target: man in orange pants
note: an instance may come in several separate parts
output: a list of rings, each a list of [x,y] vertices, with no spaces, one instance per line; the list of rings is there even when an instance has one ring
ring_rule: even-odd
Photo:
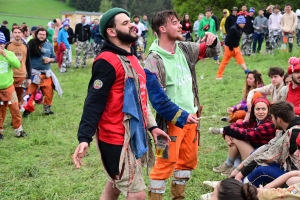
[[[157,34],[159,39],[155,40],[150,47],[150,53],[145,62],[146,84],[150,101],[153,107],[158,112],[156,117],[159,127],[169,134],[171,140],[164,152],[162,157],[158,157],[152,170],[150,176],[149,196],[151,200],[161,200],[162,196],[166,189],[166,180],[170,178],[173,173],[173,179],[171,185],[171,189],[172,199],[185,199],[185,188],[186,184],[191,177],[191,171],[197,167],[198,160],[199,124],[199,119],[201,112],[201,107],[198,95],[198,90],[195,69],[195,65],[199,59],[207,57],[213,57],[219,54],[220,50],[220,42],[214,34],[210,33],[206,33],[201,44],[189,42],[176,42],[183,39],[181,32],[182,26],[179,22],[179,17],[175,11],[164,11],[156,13],[152,20],[152,28]]]
[[[227,64],[228,64],[232,57],[234,57],[239,65],[241,65],[242,69],[245,71],[246,75],[249,71],[247,68],[239,46],[241,35],[240,31],[245,25],[246,21],[244,16],[239,16],[235,25],[231,27],[227,33],[227,35],[225,41],[225,50],[223,59],[221,63],[217,72],[217,76],[216,78],[217,80],[221,80],[225,70]]]

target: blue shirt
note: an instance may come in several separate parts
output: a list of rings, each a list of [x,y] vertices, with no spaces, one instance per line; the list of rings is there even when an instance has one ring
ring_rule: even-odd
[[[53,47],[49,42],[44,42],[46,43],[42,44],[42,50],[41,48],[42,55],[40,57],[34,56],[30,56],[31,61],[31,65],[32,69],[41,70],[49,70],[50,68],[50,63],[45,64],[43,61],[43,57],[55,58],[54,59],[54,61],[56,61],[56,57],[54,52]]]
[[[68,34],[67,29],[66,31],[63,27],[59,32],[58,34],[57,41],[59,46],[62,41],[66,46],[67,49],[70,49],[70,45],[68,41]]]

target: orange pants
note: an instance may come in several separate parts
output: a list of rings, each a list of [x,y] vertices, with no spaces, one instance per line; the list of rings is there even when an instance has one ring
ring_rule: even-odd
[[[246,111],[242,110],[238,110],[234,112],[233,112],[230,118],[230,121],[228,122],[232,123],[235,122],[239,119],[244,119],[246,115]]]
[[[197,129],[197,124],[189,124],[185,125],[183,129],[176,127],[173,123],[168,123],[169,129],[168,127],[169,136],[172,137],[172,136],[177,137],[175,141],[169,142],[169,159],[157,158],[154,166],[150,174],[150,179],[155,180],[165,180],[171,177],[174,170],[192,170],[196,168],[198,163],[198,145],[196,127]]]
[[[32,83],[31,84],[28,88],[27,94],[31,94],[37,90],[40,85],[40,88],[41,89],[44,96],[44,105],[52,105],[53,97],[53,90],[52,83],[53,85],[52,79],[53,78],[49,77],[48,78],[44,75],[43,74],[39,77],[41,77],[41,81],[39,85]]]
[[[12,115],[12,121],[13,127],[14,129],[18,129],[22,124],[22,120],[18,105],[18,101],[16,93],[13,85],[12,85],[6,89],[0,90],[0,101],[3,102],[3,105],[0,105],[0,130],[3,129],[3,126],[6,115],[6,111],[7,107],[9,107],[11,115]]]
[[[223,75],[227,64],[229,63],[232,57],[234,57],[236,60],[239,65],[240,63],[240,65],[245,63],[244,59],[240,50],[240,47],[236,47],[232,52],[227,45],[226,47],[225,45],[225,50],[223,59],[221,63],[217,72],[217,78],[222,78]]]
[[[57,54],[59,46],[57,41],[54,41],[53,44],[53,46],[55,54]]]
[[[25,77],[14,77],[14,85],[18,100],[19,107],[20,109],[23,102],[23,100],[24,88],[20,85],[22,85],[25,79]]]

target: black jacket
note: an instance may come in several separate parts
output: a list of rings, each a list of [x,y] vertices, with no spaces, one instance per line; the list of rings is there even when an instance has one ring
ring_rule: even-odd
[[[68,37],[69,35],[68,40],[68,41],[70,45],[74,43],[73,38],[74,40],[74,32],[72,28],[70,27],[69,26],[67,33],[68,31]]]
[[[237,16],[231,15],[227,17],[225,23],[225,28],[227,34],[229,30],[233,25],[235,25],[236,24]]]
[[[216,33],[219,29],[218,18],[214,15],[212,15],[212,19],[215,21]]]
[[[84,25],[82,23],[78,23],[77,25],[76,23],[75,30],[75,41],[86,42],[84,41],[90,40],[91,34],[90,30],[90,26],[88,24]]]
[[[231,51],[233,51],[233,49],[239,46],[239,44],[241,36],[241,28],[236,24],[234,25],[227,31],[226,30],[227,34],[225,41],[225,45],[228,46]]]
[[[7,30],[7,27],[3,25],[0,27],[0,31],[3,32],[4,35],[7,43],[8,42],[10,41],[10,32],[8,28]]]
[[[246,19],[246,23],[243,29],[242,28],[242,32],[247,33],[245,34],[250,34],[254,32],[253,24],[254,20],[254,17],[246,16],[245,19]]]

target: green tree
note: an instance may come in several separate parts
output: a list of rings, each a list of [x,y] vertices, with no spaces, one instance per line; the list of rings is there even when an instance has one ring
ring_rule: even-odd
[[[71,6],[74,7],[75,7],[76,3],[76,0],[66,0],[66,3]]]
[[[98,12],[99,10],[100,5],[100,1],[98,0],[77,0],[75,6],[76,9],[79,10],[83,11]]]
[[[110,0],[102,0],[100,4],[100,8],[101,9],[98,11],[103,13],[107,11],[108,9],[112,8],[112,1]]]

